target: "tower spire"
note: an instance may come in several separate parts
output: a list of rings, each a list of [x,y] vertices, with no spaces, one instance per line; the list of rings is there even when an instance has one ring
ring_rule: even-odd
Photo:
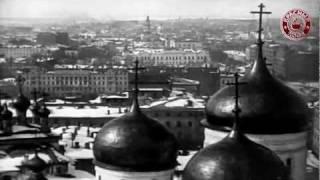
[[[138,71],[146,68],[139,67],[139,63],[138,58],[136,58],[135,63],[135,67],[130,69],[134,70],[135,74],[134,84],[133,97],[132,95],[133,99],[133,103],[131,108],[131,112],[140,112],[140,110],[138,102],[138,92],[139,94],[138,84],[139,82]]]
[[[252,11],[249,13],[254,14],[259,14],[259,28],[257,32],[258,32],[258,39],[256,43],[258,46],[258,58],[254,65],[253,70],[258,69],[262,72],[262,71],[266,71],[269,75],[269,73],[266,67],[266,63],[265,60],[266,60],[263,56],[263,47],[264,41],[262,41],[262,30],[263,32],[262,23],[262,15],[265,14],[271,14],[271,12],[267,11],[263,11],[263,8],[265,8],[265,5],[261,3],[258,7],[259,7],[259,11]]]

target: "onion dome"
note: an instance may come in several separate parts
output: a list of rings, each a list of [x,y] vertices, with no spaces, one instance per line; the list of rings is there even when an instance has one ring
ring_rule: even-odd
[[[307,127],[307,123],[310,117],[310,112],[304,99],[297,93],[279,80],[274,78],[269,72],[266,66],[265,59],[262,54],[262,47],[263,43],[261,39],[261,17],[260,20],[260,25],[258,45],[258,57],[253,66],[252,70],[245,75],[240,81],[245,81],[247,84],[238,88],[241,95],[239,99],[239,105],[242,110],[240,117],[242,132],[254,134],[278,134],[295,133],[305,131]],[[234,105],[234,99],[233,95],[234,89],[233,85],[228,87],[223,88],[211,96],[206,106],[206,119],[202,122],[206,127],[229,130],[232,125],[233,117],[232,108]]]
[[[244,132],[254,134],[280,134],[301,132],[306,130],[309,117],[309,110],[306,103],[301,96],[278,80],[272,77],[265,66],[264,60],[258,60],[255,63],[250,73],[242,79],[239,80],[245,81],[249,84],[239,87],[241,96],[239,100],[239,105],[242,110],[240,117],[241,125]],[[234,105],[233,95],[234,87],[230,86],[220,90],[210,98],[206,106],[206,121],[203,125],[215,128],[230,128],[232,125],[232,108]]]
[[[239,114],[241,111],[238,105],[239,95],[238,87],[239,83],[236,75],[235,89],[236,93],[235,100],[235,108],[232,110],[235,115],[233,127],[232,131],[224,139],[201,150],[194,156],[191,159],[188,163],[183,173],[183,180],[289,180],[288,172],[285,166],[279,157],[272,151],[261,145],[257,144],[250,140],[242,133],[239,118]]]
[[[276,154],[270,150],[262,146],[251,141],[241,133],[233,130],[229,135],[219,142],[208,146],[197,153],[188,163],[183,173],[183,180],[256,180],[288,180],[287,170],[284,164]]]
[[[30,106],[30,102],[29,99],[22,94],[19,94],[17,98],[14,99],[12,105],[13,103],[13,106],[17,111],[22,112],[26,112],[29,106]]]
[[[38,156],[37,152],[36,152],[34,157],[28,160],[23,162],[22,165],[22,166],[27,168],[35,172],[40,172],[46,168],[47,167],[47,163],[42,159]]]
[[[4,120],[11,120],[12,118],[12,112],[9,110],[8,109],[7,104],[4,104],[3,109],[1,112],[1,118]]]
[[[95,138],[93,150],[96,165],[108,169],[124,171],[145,172],[166,170],[174,168],[176,165],[177,151],[178,146],[174,135],[167,130],[162,124],[148,117],[142,113],[139,107],[137,97],[137,86],[136,89],[133,106],[130,112],[120,117],[110,121],[104,125]],[[136,73],[136,87],[137,83],[137,72]],[[136,63],[136,71],[137,71],[137,61]]]
[[[48,118],[48,116],[49,116],[51,112],[50,111],[47,107],[46,108],[45,102],[40,108],[38,112],[39,116],[43,118]]]
[[[13,106],[17,111],[22,112],[26,112],[30,105],[30,100],[26,97],[23,95],[22,90],[22,85],[24,81],[24,78],[19,75],[16,79],[18,85],[19,91],[19,96],[14,99],[12,105],[13,103]]]

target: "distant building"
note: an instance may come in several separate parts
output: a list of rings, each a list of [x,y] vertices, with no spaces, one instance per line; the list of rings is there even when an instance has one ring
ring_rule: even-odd
[[[287,48],[281,48],[277,55],[276,61],[273,65],[274,72],[277,77],[290,81],[318,81],[319,77],[319,61],[318,52],[314,51],[299,51],[291,50]]]
[[[122,69],[111,68],[94,70],[92,69],[62,69],[51,71],[34,71],[24,72],[23,75],[26,80],[25,85],[25,90],[30,93],[34,88],[39,91],[43,91],[48,93],[52,96],[76,96],[104,94],[115,93],[126,91],[128,88],[128,74],[126,70]]]
[[[198,87],[199,95],[208,95],[218,90],[220,86],[220,76],[218,70],[214,68],[209,68],[191,67],[187,68],[175,67],[147,67],[145,71],[141,72],[139,86],[145,88],[145,87],[152,88],[163,88],[172,89],[171,78],[185,78],[191,80],[198,81],[199,83]],[[134,76],[129,75],[131,80]],[[129,81],[132,82],[132,80]]]
[[[34,54],[46,54],[47,51],[43,48],[33,46],[29,46],[26,45],[22,46],[13,46],[1,47],[0,50],[0,55],[4,55],[5,58],[15,58],[26,57],[30,57]]]
[[[186,51],[179,50],[175,50],[173,51],[164,51],[144,52],[140,52],[136,54],[136,58],[137,56],[142,65],[147,66],[164,66],[177,67],[181,66],[196,67],[200,67],[209,62],[210,62],[210,57],[207,51],[194,51],[190,50]]]
[[[36,40],[38,44],[45,45],[53,45],[57,43],[56,34],[51,32],[41,32],[37,34],[37,36]]]
[[[169,98],[168,100],[164,101],[155,102],[147,106],[141,106],[142,110],[149,116],[157,120],[176,136],[180,146],[180,149],[191,150],[196,150],[202,148],[203,144],[204,136],[204,129],[200,124],[200,120],[205,117],[203,111],[204,105],[204,101],[201,99],[195,99],[188,97],[177,97],[175,98]]]
[[[171,78],[171,86],[172,90],[174,90],[186,92],[192,93],[196,95],[200,95],[200,83],[199,81],[183,78]]]
[[[202,43],[197,41],[185,40],[183,41],[176,41],[175,44],[175,48],[180,49],[188,49],[199,50],[203,49]]]
[[[70,44],[69,43],[69,34],[66,32],[57,32],[56,35],[56,43],[66,45]]]

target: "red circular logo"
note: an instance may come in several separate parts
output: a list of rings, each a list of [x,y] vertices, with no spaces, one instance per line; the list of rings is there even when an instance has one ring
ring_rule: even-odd
[[[280,27],[283,34],[287,39],[298,41],[304,39],[308,35],[311,30],[311,19],[310,15],[303,10],[301,9],[292,9],[287,12],[282,18],[280,23]]]

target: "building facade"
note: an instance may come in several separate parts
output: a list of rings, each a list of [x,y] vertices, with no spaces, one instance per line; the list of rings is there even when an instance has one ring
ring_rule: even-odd
[[[191,49],[196,50],[203,49],[202,43],[201,42],[193,41],[176,41],[175,44],[175,48],[180,49]]]
[[[208,52],[204,51],[193,51],[191,50],[187,51],[183,51],[178,50],[174,51],[167,51],[145,52],[140,52],[136,54],[136,56],[141,64],[145,66],[167,66],[174,67],[183,66],[198,67],[202,66],[208,62],[210,62],[210,58]]]
[[[0,48],[0,55],[2,54],[6,58],[15,58],[26,57],[30,57],[34,54],[45,54],[46,52],[46,50],[42,48],[38,47],[30,46],[13,46],[11,47],[7,46],[9,47],[4,47]]]
[[[116,93],[128,90],[128,75],[127,70],[121,69],[107,68],[109,69],[100,69],[96,70],[88,69],[62,69],[51,71],[44,71],[42,70],[26,72],[23,73],[23,77],[25,78],[25,91],[30,93],[34,88],[38,91],[43,91],[48,93],[52,96],[72,96],[76,95],[99,94],[103,94]]]
[[[200,99],[196,99],[184,97],[177,98],[172,98],[166,101],[155,102],[150,105],[146,106],[141,106],[144,113],[158,121],[166,127],[169,131],[173,133],[178,141],[179,145],[179,149],[186,150],[197,150],[203,148],[204,134],[204,128],[200,125],[200,120],[204,118],[204,114],[203,109],[204,105],[204,101]]]

